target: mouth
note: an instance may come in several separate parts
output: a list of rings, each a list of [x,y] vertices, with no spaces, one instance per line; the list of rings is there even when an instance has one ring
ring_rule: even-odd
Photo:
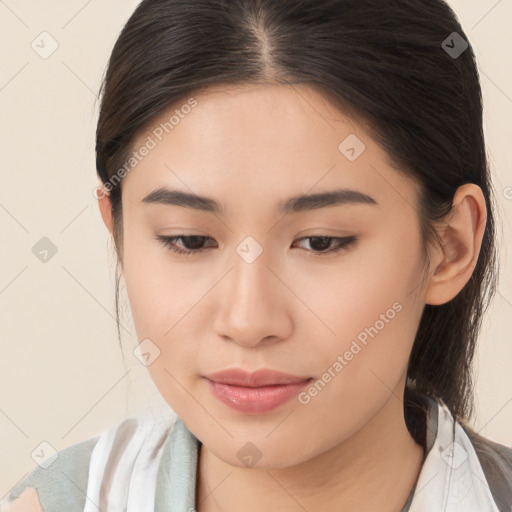
[[[239,369],[231,369],[204,376],[210,390],[217,399],[229,407],[245,414],[259,414],[270,411],[285,403],[298,394],[313,378],[296,376],[268,369],[261,369],[252,373]]]

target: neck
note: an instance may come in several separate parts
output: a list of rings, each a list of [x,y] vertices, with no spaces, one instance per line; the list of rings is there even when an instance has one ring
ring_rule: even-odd
[[[200,445],[196,496],[197,512],[232,512],[241,510],[252,512],[268,510],[293,511],[314,510],[319,512],[337,510],[347,510],[393,512],[401,511],[421,470],[424,449],[413,440],[406,427],[403,411],[403,387],[401,393],[396,392],[367,424],[350,438],[311,459],[290,467],[276,469],[244,468],[230,465],[217,457],[202,444]]]

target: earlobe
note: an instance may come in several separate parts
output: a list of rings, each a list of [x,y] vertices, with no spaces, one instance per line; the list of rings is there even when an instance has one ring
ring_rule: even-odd
[[[113,234],[113,224],[112,207],[110,197],[104,189],[98,187],[97,194],[99,207],[101,214],[103,220],[107,228],[111,235]]]
[[[457,189],[454,199],[452,209],[444,223],[440,235],[442,242],[442,250],[437,251],[437,258],[426,290],[425,303],[433,305],[439,305],[447,303],[457,295],[470,279],[478,260],[487,218],[487,211],[483,194],[480,188],[474,184],[465,184]]]

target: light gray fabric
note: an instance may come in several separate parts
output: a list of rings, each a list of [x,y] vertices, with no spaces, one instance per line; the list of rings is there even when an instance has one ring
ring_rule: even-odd
[[[0,503],[0,512],[8,511],[9,504],[21,495],[24,490],[30,487],[36,489],[43,512],[82,512],[86,502],[86,495],[88,480],[90,456],[100,436],[98,436],[73,445],[58,452],[58,458],[46,470],[39,466],[13,488],[10,492]],[[25,512],[34,512],[28,510]]]
[[[200,443],[196,437],[189,431],[182,421],[178,419],[171,433],[170,440],[165,446],[157,476],[155,506],[154,512],[193,512],[195,505],[195,497],[198,454]]]
[[[503,445],[483,437],[474,431],[470,426],[461,425],[470,439],[475,449],[490,488],[500,512],[512,512],[512,448]]]

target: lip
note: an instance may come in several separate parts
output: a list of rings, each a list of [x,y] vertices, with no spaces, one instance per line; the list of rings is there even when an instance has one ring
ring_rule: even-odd
[[[268,369],[261,369],[251,373],[240,369],[229,369],[204,376],[211,392],[219,400],[233,409],[246,414],[260,414],[274,409],[296,396],[301,389],[308,384],[312,377],[296,376]]]

